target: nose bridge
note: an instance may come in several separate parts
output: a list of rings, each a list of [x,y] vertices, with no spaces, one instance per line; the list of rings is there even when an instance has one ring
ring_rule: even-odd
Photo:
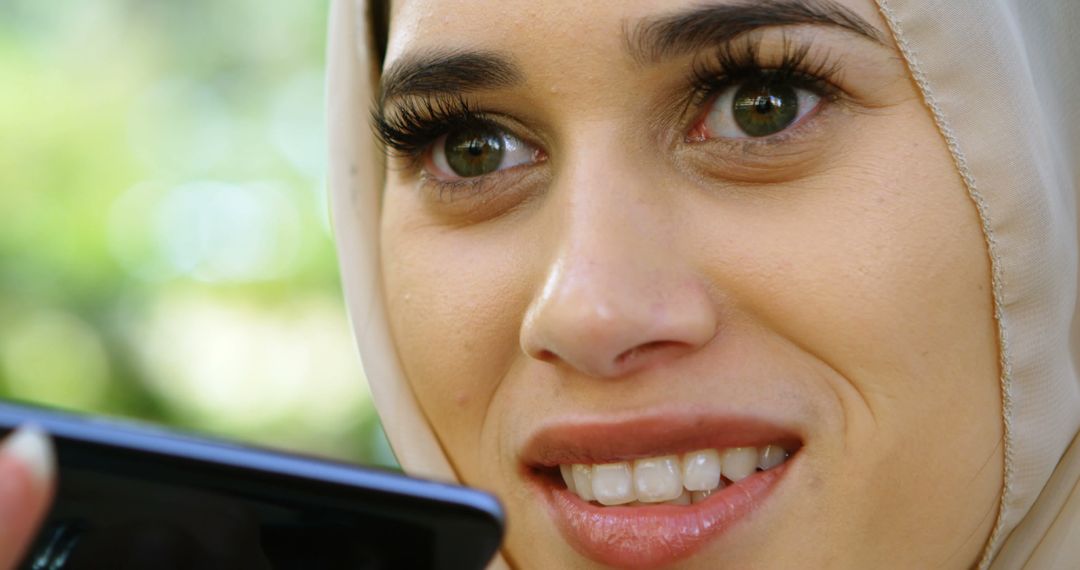
[[[565,284],[583,292],[598,293],[612,282],[628,284],[637,280],[642,272],[652,272],[659,268],[656,252],[665,248],[668,214],[665,206],[656,200],[659,189],[651,188],[643,173],[633,171],[636,167],[604,153],[591,153],[595,160],[582,157],[578,160],[589,164],[577,164],[556,189],[563,229],[557,255],[561,266],[560,275],[569,279]]]
[[[679,255],[675,238],[676,213],[664,199],[666,189],[616,144],[595,144],[571,155],[572,159],[560,165],[559,174],[549,190],[552,226],[557,228],[554,250],[547,267],[543,285],[530,304],[521,331],[522,348],[529,356],[558,365],[570,367],[592,377],[618,377],[700,346],[714,335],[716,323],[705,285],[696,278],[689,262]]]
[[[562,231],[559,254],[566,260],[595,265],[607,265],[609,270],[649,270],[658,264],[648,258],[672,244],[666,243],[671,235],[672,203],[664,199],[667,188],[648,154],[628,143],[619,130],[625,119],[615,117],[604,120],[581,121],[589,126],[580,128],[576,141],[557,165],[559,173],[551,189]],[[609,272],[608,279],[617,277]]]

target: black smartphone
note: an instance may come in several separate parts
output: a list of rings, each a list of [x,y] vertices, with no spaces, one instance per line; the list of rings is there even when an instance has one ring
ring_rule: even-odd
[[[20,570],[144,569],[361,570],[368,569],[481,569],[492,559],[501,542],[505,518],[499,502],[489,494],[464,487],[415,479],[398,473],[265,450],[181,434],[144,425],[17,404],[0,402],[0,436],[27,422],[40,426],[54,438],[58,455],[59,479],[56,499]]]

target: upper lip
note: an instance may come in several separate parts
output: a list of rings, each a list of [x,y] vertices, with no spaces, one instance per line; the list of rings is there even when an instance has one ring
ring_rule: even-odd
[[[795,426],[751,415],[718,414],[700,410],[673,410],[602,417],[579,416],[550,421],[530,435],[521,451],[521,462],[528,467],[543,468],[566,464],[610,463],[660,455],[677,454],[702,449],[759,446],[777,444],[792,452],[801,446],[803,439]]]

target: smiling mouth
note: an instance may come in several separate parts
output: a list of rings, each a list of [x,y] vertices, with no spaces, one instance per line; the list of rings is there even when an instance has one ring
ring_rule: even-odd
[[[566,488],[583,500],[605,506],[663,504],[685,506],[703,502],[713,494],[758,472],[773,469],[785,463],[792,453],[779,445],[771,444],[761,447],[735,447],[724,449],[703,449],[679,455],[666,455],[602,464],[560,464],[559,469]]]
[[[724,535],[725,531],[751,518],[746,516],[764,505],[802,454],[802,438],[789,429],[751,418],[713,417],[681,413],[609,421],[573,422],[551,425],[535,434],[523,451],[524,470],[556,525],[574,550],[598,562],[621,568],[656,568],[690,556],[706,544]]]

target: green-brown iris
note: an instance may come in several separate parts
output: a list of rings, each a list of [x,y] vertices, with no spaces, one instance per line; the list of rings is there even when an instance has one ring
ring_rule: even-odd
[[[445,155],[448,166],[456,175],[467,178],[480,176],[496,171],[502,162],[505,150],[504,138],[495,130],[485,125],[477,125],[463,128],[450,133],[447,137],[445,144]]]
[[[753,82],[742,85],[735,93],[733,99],[733,116],[736,123],[741,130],[751,137],[762,137],[774,134],[787,128],[798,117],[798,93],[794,87],[780,82]]]

